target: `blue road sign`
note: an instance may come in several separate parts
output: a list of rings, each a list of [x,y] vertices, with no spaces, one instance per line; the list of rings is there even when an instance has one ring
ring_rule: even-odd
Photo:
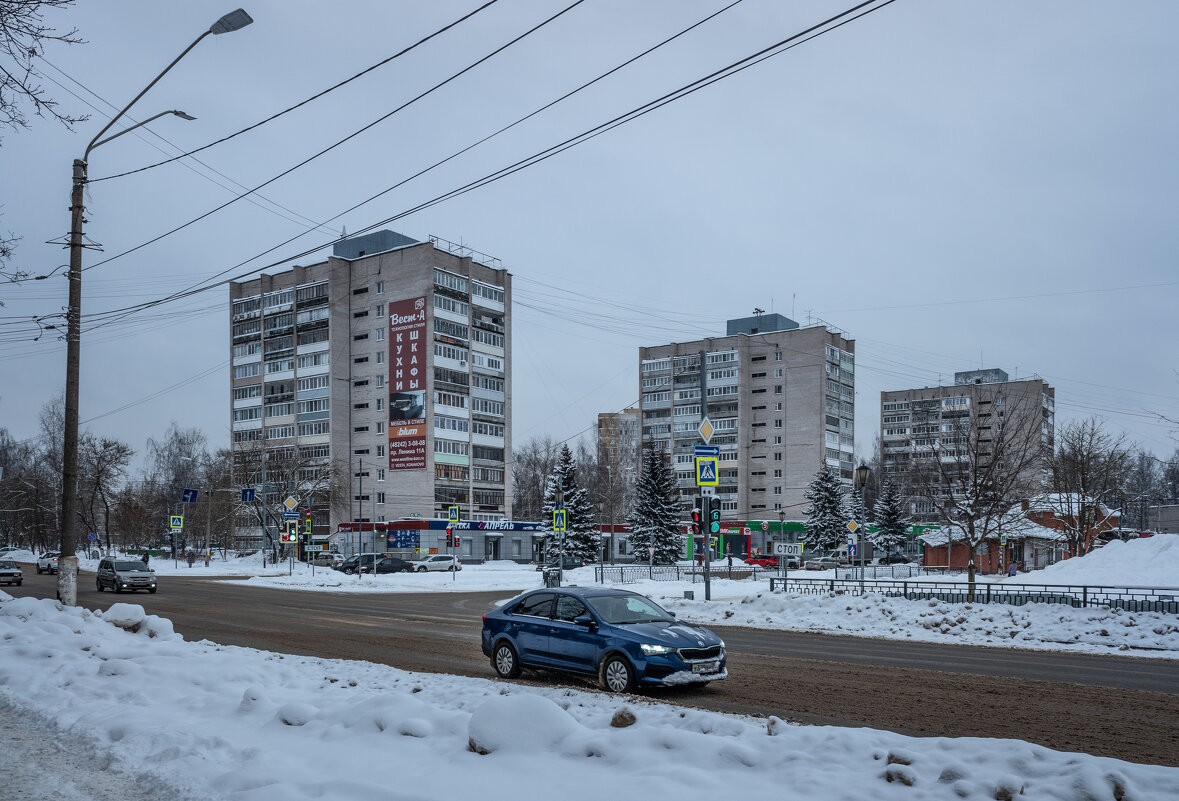
[[[87,539],[92,541],[97,539],[97,534],[93,532],[89,532],[87,536]]]
[[[448,521],[453,523],[459,521],[459,506],[455,505],[448,506]]]
[[[188,488],[182,490],[182,503],[197,503],[199,492],[195,489],[186,489]]]
[[[252,488],[241,489],[241,501],[244,503],[250,503],[255,501],[256,490]]]
[[[565,509],[558,509],[553,511],[553,531],[564,531],[566,527],[567,518]]]
[[[719,446],[695,445],[694,448],[694,455],[697,457],[719,457],[720,451]]]
[[[282,518],[285,519],[298,520],[300,517],[300,513],[296,511],[284,511],[282,514]]]
[[[699,486],[716,486],[719,484],[718,467],[718,457],[696,457],[696,484]]]

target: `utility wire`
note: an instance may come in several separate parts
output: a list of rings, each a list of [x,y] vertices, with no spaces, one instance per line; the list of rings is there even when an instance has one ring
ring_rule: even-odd
[[[388,119],[397,113],[455,80],[585,2],[587,0],[575,0],[575,2],[439,83],[318,152],[247,191],[208,211],[147,241],[84,268],[90,270],[135,252],[184,229],[216,213],[299,169]]]
[[[477,8],[389,57],[330,87],[262,120],[203,146],[160,162],[117,174],[89,180],[94,183],[130,175],[149,170],[198,153],[260,127],[324,96],[381,67],[406,54],[495,4],[499,0],[490,0]]]
[[[867,10],[878,0],[867,0],[822,22],[738,61],[577,135],[515,163],[402,212],[367,226],[351,236],[370,231],[419,211],[493,182],[559,153],[715,82],[792,48],[895,2],[890,0]],[[157,301],[162,303],[239,280],[320,250],[343,239],[339,239],[316,246],[278,261],[258,267],[236,277],[200,288],[180,292]],[[340,216],[391,191],[416,176],[412,176],[344,211]],[[152,304],[142,304],[101,313],[107,315],[133,313]],[[831,22],[855,14],[849,18],[823,31]],[[235,266],[212,277],[219,278]]]

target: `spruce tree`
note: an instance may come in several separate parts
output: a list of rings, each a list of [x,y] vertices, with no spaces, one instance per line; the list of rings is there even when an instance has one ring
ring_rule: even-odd
[[[641,476],[636,487],[636,501],[635,510],[629,521],[632,530],[630,541],[633,552],[640,561],[647,557],[649,547],[655,547],[653,558],[654,564],[675,564],[683,551],[682,536],[680,528],[680,508],[676,498],[676,484],[674,474],[662,453],[651,450],[646,455]]]
[[[562,506],[566,512],[563,555],[579,558],[587,562],[598,561],[601,548],[601,538],[596,522],[594,510],[585,490],[578,486],[575,463],[571,452],[567,445],[563,445],[546,484],[542,513],[543,529],[553,537],[548,549],[550,555],[558,552],[561,535],[552,531],[553,510]]]
[[[843,505],[844,488],[832,469],[825,464],[816,474],[805,495],[811,506],[806,511],[806,547],[813,552],[835,548],[844,542],[848,533],[846,526],[848,517]]]
[[[906,541],[908,534],[909,521],[905,515],[901,498],[894,484],[890,481],[886,480],[879,500],[876,505],[876,513],[878,530],[870,536],[875,546],[884,549],[886,553],[891,553]]]

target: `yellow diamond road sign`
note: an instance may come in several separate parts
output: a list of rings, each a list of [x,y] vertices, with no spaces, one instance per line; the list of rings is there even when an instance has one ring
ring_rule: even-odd
[[[297,500],[292,496],[288,496],[288,498],[284,501],[283,505],[290,511],[294,511],[298,504]]]
[[[698,432],[706,444],[710,441],[715,429],[707,417],[705,417],[698,427]]]
[[[854,533],[858,529],[859,525],[856,521],[848,521],[847,526],[848,530]]]

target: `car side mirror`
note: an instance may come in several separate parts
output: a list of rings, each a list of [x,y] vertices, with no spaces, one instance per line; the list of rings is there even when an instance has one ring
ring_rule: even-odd
[[[590,615],[580,615],[573,619],[574,624],[592,629],[598,627],[595,621]]]
[[[676,617],[676,613],[672,612],[669,611],[670,616],[674,618]]]

